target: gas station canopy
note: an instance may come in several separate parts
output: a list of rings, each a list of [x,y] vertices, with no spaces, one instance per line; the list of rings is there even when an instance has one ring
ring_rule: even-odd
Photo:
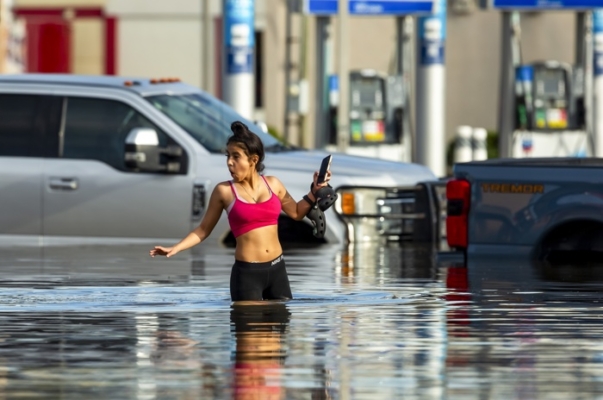
[[[488,9],[513,10],[521,11],[524,10],[528,11],[549,10],[586,10],[590,9],[603,8],[603,0],[482,0],[481,7]]]
[[[434,0],[348,0],[348,11],[350,15],[381,15],[386,16],[397,15],[420,14],[431,14],[434,10]],[[334,15],[338,14],[338,0],[304,0],[304,12],[308,14],[319,15]]]

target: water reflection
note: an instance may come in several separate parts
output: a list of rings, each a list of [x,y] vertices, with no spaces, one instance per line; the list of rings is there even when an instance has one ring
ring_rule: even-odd
[[[155,334],[152,347],[152,351],[149,357],[150,361],[156,366],[163,369],[195,369],[200,367],[201,363],[196,352],[196,346],[199,342],[192,339],[179,331],[175,330],[163,329],[165,330],[158,330]]]
[[[314,249],[288,249],[285,254],[295,300],[248,305],[230,304],[228,290],[232,250],[215,248],[175,260],[151,260],[127,253],[127,249],[87,257],[84,250],[53,249],[52,257],[42,262],[1,260],[0,281],[0,398],[124,398],[131,399],[198,398],[356,399],[393,398],[415,399],[598,398],[603,394],[602,296],[603,268],[596,264],[536,264],[519,258],[473,259],[467,264],[436,264],[430,249],[401,245],[385,246],[325,247]]]
[[[416,279],[423,280],[423,279],[434,280],[437,274],[437,267],[435,263],[435,254],[431,246],[412,245],[404,243],[393,243],[386,246],[378,246],[363,243],[341,247],[334,258],[335,264],[340,266],[340,275],[342,283],[381,280],[399,280],[404,281]]]
[[[264,304],[242,305],[233,303],[230,314],[235,343],[235,348],[233,356],[233,399],[281,399],[285,397],[285,389],[282,382],[284,363],[287,356],[286,337],[290,320],[291,314],[284,303],[270,302]]]
[[[601,312],[603,268],[594,264],[535,262],[523,257],[510,256],[503,259],[474,258],[466,265],[448,266],[447,273],[456,270],[458,281],[465,275],[465,289],[450,291],[458,303],[449,302],[449,308],[456,312],[447,316],[449,335],[447,359],[447,374],[449,379],[457,381],[458,385],[448,393],[458,396],[476,394],[483,398],[545,398],[549,399],[582,398],[599,398],[603,392],[602,347],[603,325],[600,316]]]

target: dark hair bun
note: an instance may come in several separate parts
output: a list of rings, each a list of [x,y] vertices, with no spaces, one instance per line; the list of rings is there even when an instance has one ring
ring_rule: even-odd
[[[246,136],[249,131],[247,126],[243,123],[239,121],[236,121],[231,124],[231,130],[235,136]]]

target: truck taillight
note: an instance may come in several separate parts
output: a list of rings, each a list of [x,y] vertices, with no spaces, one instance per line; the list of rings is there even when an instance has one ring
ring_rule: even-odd
[[[471,189],[470,184],[467,180],[459,179],[455,179],[447,182],[446,190],[447,206],[446,228],[447,232],[447,242],[450,247],[461,248],[466,248],[468,243],[468,215],[470,203],[470,193]]]

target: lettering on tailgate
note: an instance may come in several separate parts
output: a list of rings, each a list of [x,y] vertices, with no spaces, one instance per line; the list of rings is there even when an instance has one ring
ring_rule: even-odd
[[[544,184],[535,184],[513,183],[482,183],[481,186],[483,193],[501,193],[524,194],[535,194],[544,193]]]

